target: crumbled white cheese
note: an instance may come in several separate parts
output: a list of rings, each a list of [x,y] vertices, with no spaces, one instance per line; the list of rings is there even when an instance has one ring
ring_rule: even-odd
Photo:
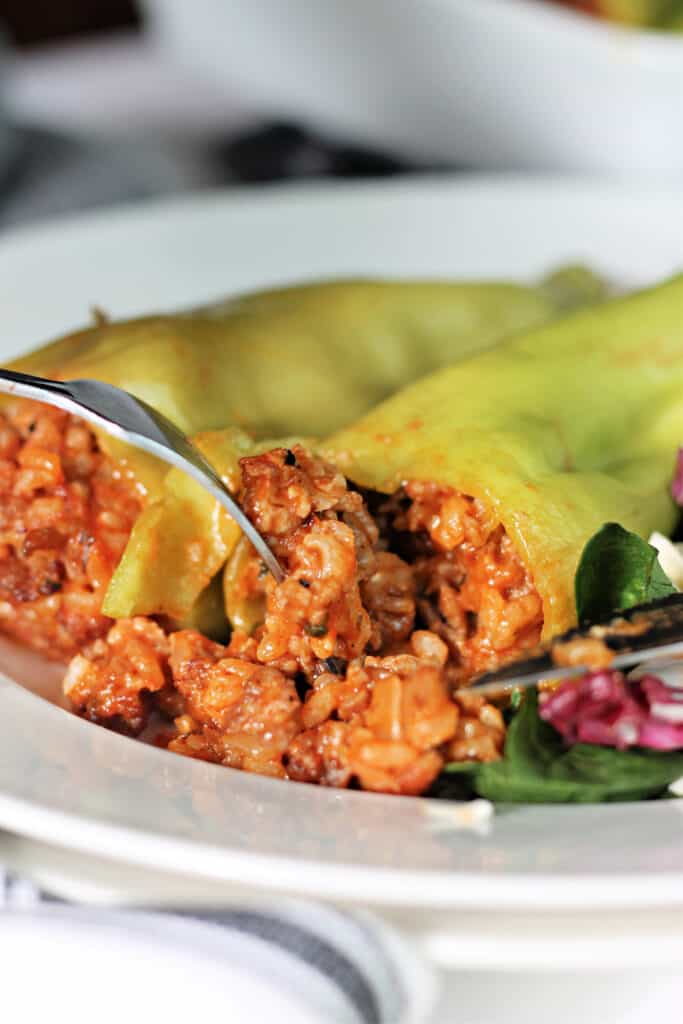
[[[490,801],[483,799],[476,799],[471,801],[463,802],[426,800],[422,803],[429,819],[430,828],[436,832],[461,831],[471,831],[482,834],[489,833],[494,815],[494,806]]]
[[[649,543],[658,551],[658,559],[660,566],[678,590],[683,590],[683,544],[675,544],[661,533],[655,532],[649,537]]]
[[[683,722],[683,704],[653,703],[650,707],[651,712],[654,717],[675,724],[679,724]]]
[[[616,726],[616,730],[620,741],[626,747],[636,744],[638,739],[638,730],[632,722],[625,721]]]
[[[669,792],[674,796],[679,797],[683,797],[683,776],[670,784],[668,788]]]

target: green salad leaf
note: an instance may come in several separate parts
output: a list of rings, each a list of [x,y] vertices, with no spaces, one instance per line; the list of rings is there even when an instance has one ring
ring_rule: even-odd
[[[555,729],[539,717],[537,691],[530,690],[509,726],[503,760],[486,763],[464,762],[447,764],[433,795],[446,797],[476,795],[498,803],[591,803],[638,800],[659,797],[665,794],[668,785],[683,775],[683,752],[660,752],[645,750],[620,751],[614,748],[589,744],[577,744],[568,748]]]
[[[660,566],[656,550],[634,533],[628,531],[616,523],[607,523],[588,542],[582,554],[575,578],[575,591],[577,615],[580,623],[604,619],[614,612],[664,597],[677,591]]]

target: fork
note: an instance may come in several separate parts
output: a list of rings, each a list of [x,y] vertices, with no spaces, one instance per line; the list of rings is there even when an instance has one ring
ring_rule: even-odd
[[[0,392],[29,398],[58,407],[92,423],[111,435],[135,447],[146,451],[190,475],[220,503],[246,535],[277,582],[281,582],[286,575],[276,557],[213,468],[196,446],[168,419],[148,404],[122,389],[110,384],[90,379],[59,381],[0,368]]]

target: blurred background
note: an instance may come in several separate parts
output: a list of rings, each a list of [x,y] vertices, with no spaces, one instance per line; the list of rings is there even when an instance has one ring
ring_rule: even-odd
[[[207,38],[192,38],[183,46],[185,12],[168,3],[138,3],[133,0],[0,0],[0,228],[106,204],[233,183],[258,183],[294,178],[394,174],[409,164],[380,148],[353,141],[353,134],[325,133],[325,120],[314,127],[296,109],[285,112],[232,74],[208,66],[202,51]],[[212,13],[221,21],[220,4],[185,4],[208,29],[208,45],[214,47]],[[273,76],[254,54],[267,81]],[[248,5],[232,4],[236,16]]]
[[[104,204],[234,183],[261,183],[283,179],[391,175],[415,170],[526,171],[678,177],[683,173],[683,138],[679,130],[683,103],[683,0],[387,0],[6,0],[0,0],[0,228]]]

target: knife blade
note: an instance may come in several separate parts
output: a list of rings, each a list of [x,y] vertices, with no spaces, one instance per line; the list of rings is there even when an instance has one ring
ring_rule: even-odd
[[[598,667],[581,658],[581,645],[588,643],[601,654],[604,667],[622,670],[642,663],[683,660],[683,593],[677,593],[650,603],[632,607],[603,621],[572,629],[530,652],[526,657],[510,663],[499,669],[474,677],[467,687],[481,693],[501,692],[534,685],[540,682],[552,682],[579,676]],[[572,662],[572,645],[578,657],[577,662]]]

